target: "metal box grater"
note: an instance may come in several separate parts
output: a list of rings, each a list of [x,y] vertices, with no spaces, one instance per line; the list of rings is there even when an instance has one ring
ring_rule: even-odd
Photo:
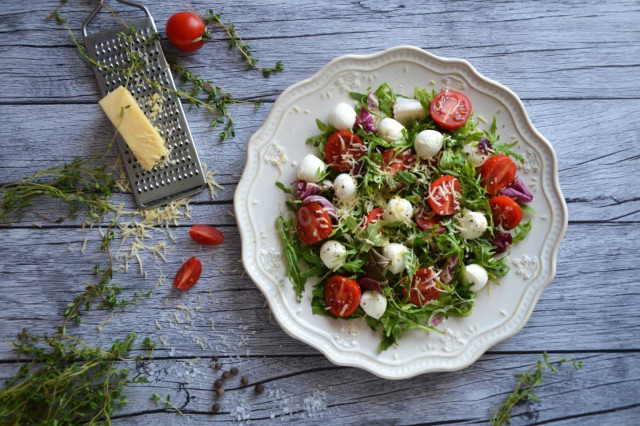
[[[207,185],[206,177],[195,148],[194,142],[179,98],[176,94],[166,90],[158,90],[137,73],[130,76],[128,88],[144,112],[165,140],[170,150],[170,161],[161,164],[146,172],[139,164],[123,139],[118,135],[116,140],[134,196],[136,204],[143,208],[155,207],[183,197],[193,195],[203,190]],[[118,2],[140,8],[146,13],[146,18],[130,21],[126,26],[134,28],[139,36],[132,46],[124,46],[117,33],[127,33],[128,28],[122,25],[88,35],[87,27],[103,5],[101,1],[83,24],[82,31],[88,56],[97,61],[102,61],[109,69],[93,67],[102,96],[106,95],[119,86],[126,84],[126,77],[123,71],[130,63],[125,47],[140,52],[142,58],[146,58],[144,73],[148,78],[175,91],[175,86],[169,67],[158,39],[149,44],[145,41],[156,32],[155,23],[149,12],[144,6],[124,0]],[[150,113],[153,105],[152,96],[158,92],[162,98],[162,109],[156,114]]]

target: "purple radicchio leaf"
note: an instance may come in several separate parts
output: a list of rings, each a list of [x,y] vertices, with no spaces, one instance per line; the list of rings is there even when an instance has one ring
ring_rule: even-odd
[[[501,195],[504,195],[509,197],[520,203],[528,203],[532,201],[533,195],[520,178],[515,177],[512,183],[501,191]]]
[[[383,293],[381,287],[381,282],[375,279],[367,277],[361,277],[356,280],[363,291],[373,291],[377,292],[382,295]]]
[[[356,119],[355,124],[361,126],[365,132],[372,133],[376,131],[374,119],[373,115],[365,108],[363,107],[360,112],[360,113]]]
[[[441,281],[445,284],[450,283],[453,279],[453,272],[455,267],[458,263],[458,257],[448,257],[445,264],[439,277]]]
[[[507,232],[496,232],[495,237],[494,244],[497,246],[496,253],[501,253],[506,251],[512,242],[512,235]]]
[[[316,195],[322,190],[321,186],[314,183],[307,182],[302,180],[297,180],[292,183],[293,187],[293,192],[296,199],[301,200],[306,198],[312,195]]]
[[[478,143],[478,149],[483,155],[487,155],[491,152],[492,148],[492,144],[486,136],[482,136],[482,137]]]
[[[312,195],[303,199],[303,203],[312,203],[314,202],[320,204],[329,215],[333,218],[337,219],[337,212],[334,206],[324,197],[316,195]]]
[[[366,276],[380,281],[384,280],[384,272],[383,268],[390,263],[390,259],[389,259],[381,254],[372,247],[368,255],[369,262],[364,268]]]

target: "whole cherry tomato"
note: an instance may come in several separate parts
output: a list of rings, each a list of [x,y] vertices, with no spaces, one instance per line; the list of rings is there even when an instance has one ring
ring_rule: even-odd
[[[190,12],[178,12],[170,17],[166,25],[166,34],[168,39],[179,49],[185,51],[194,51],[200,49],[203,45],[206,38],[206,26],[199,16]]]

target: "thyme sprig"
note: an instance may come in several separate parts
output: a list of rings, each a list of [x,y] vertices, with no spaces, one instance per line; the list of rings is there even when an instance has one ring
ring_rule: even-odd
[[[229,50],[236,48],[242,55],[247,65],[247,69],[255,69],[261,71],[263,77],[268,78],[274,73],[281,73],[284,69],[283,61],[277,61],[274,67],[262,67],[258,66],[259,59],[252,56],[252,48],[246,43],[245,43],[235,28],[234,24],[228,23],[226,24],[222,22],[220,15],[215,13],[212,9],[209,9],[206,15],[202,17],[206,25],[214,24],[222,28],[227,36]]]
[[[520,402],[527,399],[534,401],[540,400],[534,393],[535,388],[541,384],[543,379],[544,373],[548,370],[556,374],[558,373],[558,368],[566,363],[570,363],[576,371],[583,367],[583,362],[575,359],[571,359],[567,357],[554,359],[549,357],[545,351],[542,360],[538,361],[535,365],[525,372],[516,374],[515,377],[519,379],[518,383],[512,392],[508,394],[507,399],[494,413],[490,421],[493,426],[499,426],[505,424],[509,424],[511,410]]]
[[[65,319],[60,329],[60,333],[65,334],[68,322],[72,320],[77,324],[81,323],[82,310],[90,311],[92,307],[93,300],[98,299],[101,306],[108,309],[112,309],[125,306],[134,302],[140,298],[151,296],[152,290],[136,293],[130,298],[118,298],[123,291],[120,285],[111,281],[113,276],[113,259],[110,250],[110,242],[114,240],[115,234],[111,229],[115,223],[108,227],[107,231],[103,237],[101,248],[106,251],[109,263],[107,268],[102,270],[98,263],[92,272],[101,279],[97,284],[86,284],[86,289],[71,302],[67,303],[67,308],[64,313]]]
[[[29,357],[32,361],[22,365],[18,373],[6,382],[0,392],[0,416],[4,424],[93,424],[97,422],[110,423],[111,416],[115,409],[126,404],[127,399],[123,393],[124,388],[132,383],[143,383],[148,382],[144,376],[130,378],[130,371],[125,367],[117,365],[118,361],[136,361],[142,357],[126,358],[131,350],[138,335],[132,331],[122,340],[116,340],[108,350],[90,346],[81,340],[65,334],[49,337],[41,337],[30,334],[24,329],[19,335],[17,342],[9,342],[19,354]]]
[[[168,396],[166,398],[162,398],[158,393],[153,393],[151,399],[156,402],[156,405],[161,406],[159,405],[164,405],[164,410],[171,408],[175,410],[178,415],[183,416],[183,412],[170,401],[170,395],[166,395]]]

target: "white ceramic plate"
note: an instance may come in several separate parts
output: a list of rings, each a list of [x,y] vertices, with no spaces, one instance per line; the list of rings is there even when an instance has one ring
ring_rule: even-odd
[[[370,55],[348,55],[334,59],[312,77],[289,87],[279,96],[262,127],[255,133],[248,144],[246,166],[234,196],[234,206],[242,241],[242,256],[246,271],[264,294],[280,326],[290,335],[318,349],[333,363],[362,368],[384,378],[403,379],[427,372],[457,370],[470,365],[491,346],[514,334],[524,326],[541,294],[554,277],[557,251],[567,226],[567,209],[559,187],[555,154],[550,144],[535,130],[517,96],[507,88],[482,76],[466,60],[439,58],[412,46],[400,46]],[[397,345],[382,353],[376,352],[381,338],[361,320],[337,320],[312,314],[310,303],[312,282],[308,283],[305,298],[299,303],[287,278],[286,263],[282,256],[282,246],[275,227],[276,218],[284,211],[285,194],[274,185],[277,180],[288,185],[296,179],[297,163],[308,153],[317,149],[305,144],[305,138],[319,133],[315,124],[316,117],[326,122],[331,107],[343,101],[356,105],[349,97],[349,91],[365,92],[369,86],[375,88],[386,81],[399,93],[412,95],[414,87],[453,88],[467,94],[472,104],[476,119],[483,117],[489,122],[496,115],[501,141],[520,140],[515,150],[525,156],[527,162],[519,166],[518,175],[534,193],[532,207],[539,213],[532,217],[533,230],[526,240],[514,245],[509,256],[511,271],[500,280],[500,285],[479,292],[472,315],[464,318],[450,318],[439,325],[444,334],[413,331],[405,334]]]

